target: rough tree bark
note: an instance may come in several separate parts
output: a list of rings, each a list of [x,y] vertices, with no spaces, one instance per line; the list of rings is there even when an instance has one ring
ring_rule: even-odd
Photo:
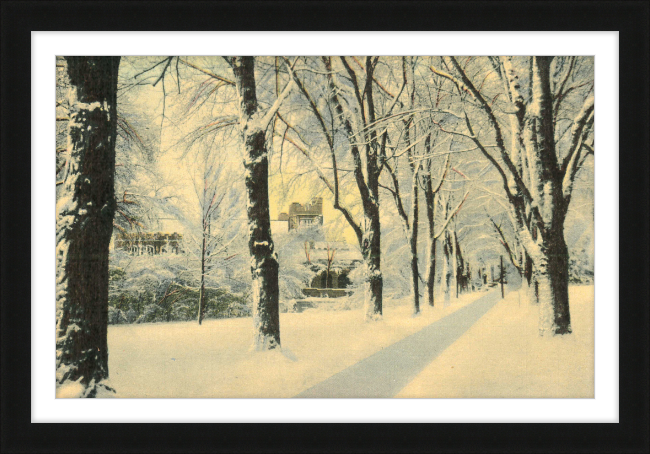
[[[383,277],[381,271],[381,254],[379,210],[373,206],[364,207],[364,229],[361,247],[366,269],[365,277],[366,281],[365,286],[365,316],[367,320],[375,320],[381,318],[382,314],[383,288]]]
[[[57,269],[56,292],[56,370],[57,392],[74,381],[79,391],[73,394],[80,397],[95,397],[101,388],[110,389],[103,381],[108,378],[107,324],[108,320],[108,269],[109,247],[116,204],[114,193],[117,79],[120,57],[66,57],[70,88],[69,92],[70,112],[68,131],[68,148],[69,160],[64,173],[63,187],[57,205],[57,242],[56,251]]]
[[[436,269],[437,239],[434,232],[435,224],[434,217],[429,215],[433,214],[433,210],[429,210],[429,202],[427,199],[427,215],[429,223],[429,261],[427,273],[427,294],[429,306],[434,307],[435,303],[435,289]]]
[[[450,235],[446,232],[443,243],[443,254],[442,281],[444,296],[443,298],[445,307],[450,303],[451,296],[452,280],[453,273],[452,270],[453,266],[451,262],[453,253]]]
[[[553,100],[550,83],[550,66],[552,57],[533,57],[531,63],[532,97],[524,122],[524,145],[530,166],[528,170],[533,174],[531,189],[538,202],[544,227],[539,237],[537,248],[532,248],[535,273],[535,279],[538,284],[538,295],[540,303],[540,335],[550,331],[555,334],[571,333],[568,293],[568,251],[564,237],[564,224],[566,209],[563,193],[562,176],[558,165],[555,147],[553,105]]]
[[[427,282],[427,294],[429,306],[434,307],[435,301],[434,291],[435,289],[436,262],[436,251],[437,241],[435,235],[435,195],[431,178],[431,159],[428,164],[428,171],[423,175],[425,200],[428,225],[428,244],[429,250],[428,259]],[[427,150],[428,148],[429,138],[427,138]]]
[[[523,284],[525,285],[525,289],[526,297],[531,304],[538,304],[537,289],[537,284],[534,278],[533,271],[533,262],[528,253],[524,253],[523,268]]]
[[[411,234],[409,240],[411,256],[412,285],[413,289],[413,310],[414,314],[418,314],[420,311],[419,292],[419,275],[418,252],[417,248],[418,236],[419,210],[418,176],[420,168],[420,164],[414,166],[411,162],[411,167],[413,175],[412,186],[412,194],[411,217],[412,221],[411,228]]]
[[[452,291],[454,293],[456,300],[458,297],[459,273],[460,264],[459,262],[460,254],[458,247],[458,241],[457,239],[455,222],[453,226],[450,230],[451,257],[452,275],[451,283],[450,283]]]
[[[453,285],[452,281],[454,274],[453,265],[452,261],[455,254],[454,253],[453,243],[450,230],[446,229],[444,233],[443,242],[443,257],[442,280],[444,298],[444,305],[447,306],[450,302]],[[448,198],[444,198],[443,202],[445,217],[449,214],[450,207]]]
[[[249,249],[251,260],[254,336],[254,349],[260,351],[280,348],[279,301],[278,271],[279,266],[271,234],[269,206],[268,173],[268,156],[266,144],[266,129],[282,98],[288,94],[289,86],[270,110],[265,114],[259,111],[256,90],[254,67],[254,57],[234,57],[228,61],[232,66],[239,95],[241,136],[244,146],[245,183],[247,196],[247,213],[249,225]]]
[[[409,123],[405,125],[406,129],[406,141],[409,148],[408,157],[412,177],[411,186],[411,221],[409,242],[411,257],[411,266],[413,297],[413,311],[414,315],[420,314],[420,306],[419,283],[420,278],[418,256],[418,248],[417,244],[418,240],[419,216],[419,174],[421,167],[421,162],[415,162],[416,148],[416,144],[411,145],[410,134],[411,126],[413,130],[413,136],[417,138],[417,125]],[[412,64],[410,73],[412,84],[410,91],[410,109],[415,109],[415,79]]]

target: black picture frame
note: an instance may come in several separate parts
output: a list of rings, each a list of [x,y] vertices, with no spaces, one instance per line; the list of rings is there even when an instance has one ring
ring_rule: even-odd
[[[1,7],[2,39],[2,162],[2,203],[1,410],[0,451],[7,452],[448,452],[649,452],[649,384],[648,284],[649,266],[649,102],[649,2],[519,2],[505,1],[483,2],[457,1],[449,2],[395,1],[361,2],[269,2],[245,1],[211,2],[30,2],[3,2]],[[432,30],[469,31],[618,30],[620,34],[620,189],[619,198],[620,220],[620,378],[620,422],[616,424],[222,424],[30,424],[30,286],[30,212],[31,208],[30,91],[30,31],[35,30]]]

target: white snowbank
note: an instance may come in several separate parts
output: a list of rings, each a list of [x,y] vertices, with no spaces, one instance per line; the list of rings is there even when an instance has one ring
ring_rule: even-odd
[[[68,381],[62,384],[56,388],[56,398],[81,398],[85,391],[87,389],[80,383],[81,379],[77,381]]]

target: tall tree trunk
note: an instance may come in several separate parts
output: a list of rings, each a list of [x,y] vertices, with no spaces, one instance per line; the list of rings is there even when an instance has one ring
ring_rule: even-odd
[[[452,283],[452,273],[453,275],[451,260],[452,251],[448,232],[445,235],[445,240],[443,250],[443,259],[442,280],[444,295],[444,303],[446,307],[450,302],[451,295],[450,295]]]
[[[505,295],[504,294],[504,284],[505,272],[503,264],[503,256],[501,256],[500,259],[500,286],[502,298],[503,299]]]
[[[364,310],[366,320],[376,320],[382,318],[383,277],[381,271],[381,257],[380,228],[379,213],[378,209],[365,210],[364,225],[361,249],[366,267],[365,280],[365,299]]]
[[[418,181],[421,165],[421,161],[416,163],[415,158],[417,143],[411,146],[410,129],[413,128],[413,136],[417,138],[417,124],[413,124],[409,121],[405,126],[406,127],[405,136],[407,145],[409,148],[408,156],[412,177],[411,192],[412,196],[411,207],[411,224],[409,241],[410,245],[413,295],[413,314],[416,315],[420,313],[419,276],[418,252],[417,248],[419,216],[419,185]],[[415,109],[415,75],[413,71],[413,65],[411,64],[410,110]],[[427,141],[426,152],[430,152],[430,147],[429,145],[430,137],[428,134]],[[403,60],[404,65],[407,60]]]
[[[199,296],[198,313],[198,324],[201,325],[205,314],[205,273],[206,251],[206,231],[205,222],[204,220],[203,228],[201,258],[201,275]]]
[[[68,147],[69,159],[61,194],[57,204],[57,244],[56,248],[57,270],[56,293],[57,322],[56,331],[56,371],[57,391],[62,390],[62,385],[78,382],[81,387],[75,395],[81,397],[95,397],[100,388],[111,389],[101,382],[108,378],[107,324],[108,320],[108,271],[109,247],[116,204],[114,193],[117,79],[120,57],[66,57],[67,69],[70,81],[70,113],[68,131]]]
[[[380,240],[381,236],[379,206],[379,179],[381,171],[379,167],[378,158],[379,152],[383,155],[385,151],[378,152],[377,148],[385,149],[385,142],[380,146],[377,139],[376,131],[371,129],[365,148],[365,159],[366,163],[367,187],[368,192],[363,203],[367,227],[364,237],[369,238],[370,261],[368,265],[368,287],[369,293],[366,297],[366,319],[371,320],[381,319],[383,312],[383,276],[381,270],[381,248]],[[370,125],[376,121],[373,92],[373,76],[374,66],[371,57],[366,57],[366,71],[365,100],[367,105],[368,121]]]
[[[436,250],[437,240],[435,234],[435,221],[436,211],[435,207],[436,199],[436,189],[434,191],[431,173],[432,160],[428,161],[426,170],[423,175],[424,191],[427,216],[428,226],[428,247],[427,292],[428,302],[429,306],[434,307],[435,301],[436,256]],[[430,136],[428,136],[425,142],[425,152],[430,155]]]
[[[458,299],[459,293],[459,288],[461,284],[462,280],[463,268],[464,266],[462,256],[459,245],[456,232],[456,222],[453,223],[453,228],[451,232],[451,237],[453,248],[453,258],[452,262],[453,266],[453,277],[452,284],[455,289],[455,298]]]
[[[540,317],[539,322],[539,328],[541,336],[547,333],[556,334],[566,334],[571,333],[571,329],[568,292],[568,251],[562,228],[558,231],[549,231],[541,247],[542,252],[539,257],[535,266]]]
[[[429,170],[424,176],[424,196],[427,207],[427,219],[429,226],[429,256],[427,274],[427,295],[429,303],[429,306],[434,307],[435,301],[436,264],[436,255],[435,212],[435,195],[433,191],[433,184],[431,180],[431,170],[429,166]]]
[[[435,289],[436,267],[436,249],[437,241],[434,235],[430,234],[429,239],[429,267],[427,275],[427,288],[428,300],[429,306],[434,307],[435,303]],[[432,233],[433,226],[430,227]]]
[[[550,57],[533,57],[531,66],[532,98],[525,121],[524,142],[529,163],[531,163],[531,178],[536,184],[531,185],[532,191],[539,204],[543,227],[537,234],[537,242],[531,254],[534,264],[540,307],[539,329],[542,336],[546,333],[561,334],[571,333],[568,294],[568,253],[564,235],[564,222],[566,211],[566,202],[562,190],[562,174],[558,164],[555,145],[552,95],[550,85]]]
[[[455,233],[452,229],[449,240],[449,266],[450,280],[449,284],[451,291],[457,299],[457,295],[454,291],[457,289],[458,275],[458,259],[456,247],[456,238]]]
[[[525,286],[526,296],[529,302],[533,304],[537,304],[538,302],[537,298],[536,283],[533,270],[533,262],[528,253],[524,253],[523,268],[523,280],[522,284]]]
[[[350,119],[344,110],[338,94],[339,90],[335,81],[335,74],[332,70],[331,59],[327,57],[322,57],[326,69],[331,99],[334,103],[336,115],[341,121],[350,143],[350,150],[354,163],[354,177],[361,196],[364,220],[362,229],[358,228],[347,211],[342,209],[344,215],[356,233],[366,268],[365,277],[365,298],[364,309],[366,321],[382,319],[383,279],[381,271],[381,263],[379,203],[379,183],[380,169],[378,165],[377,141],[376,132],[362,134],[367,143],[365,147],[365,157],[366,171],[364,176],[363,163],[359,147],[356,143],[358,139],[353,130]],[[367,56],[366,67],[366,76],[367,82],[364,90],[370,124],[374,123],[375,119],[374,105],[371,82],[373,78],[372,71],[373,65]],[[360,94],[356,76],[353,80],[356,93]],[[358,95],[359,108],[363,110],[363,99]],[[345,58],[340,56],[343,66],[347,65]],[[381,148],[385,149],[385,135]],[[336,175],[334,184],[339,184]],[[336,205],[341,209],[336,200]],[[379,154],[384,155],[383,150]]]
[[[244,148],[245,183],[247,195],[247,213],[249,225],[249,248],[251,260],[254,335],[254,348],[259,351],[280,348],[278,263],[271,234],[269,207],[268,172],[268,157],[265,132],[266,128],[262,123],[257,101],[254,68],[254,57],[234,57],[233,67],[240,99],[240,111],[241,131]]]
[[[419,165],[413,166],[412,195],[411,221],[410,242],[412,280],[413,292],[413,310],[414,314],[420,313],[419,288],[419,271],[417,243],[418,239],[419,207],[418,179]]]

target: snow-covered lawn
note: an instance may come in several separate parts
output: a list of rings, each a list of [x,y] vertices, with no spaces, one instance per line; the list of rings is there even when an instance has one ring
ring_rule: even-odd
[[[594,398],[594,286],[575,286],[570,288],[570,305],[573,331],[573,335],[544,338],[537,337],[537,306],[531,306],[522,301],[520,306],[518,291],[509,294],[436,359],[395,397],[429,397],[452,398],[477,397],[548,398],[573,397]]]
[[[194,322],[184,322],[109,326],[110,382],[120,397],[291,397],[479,298],[483,293],[462,296],[448,307],[430,308],[424,304],[422,314],[414,318],[407,300],[386,305],[382,322],[364,323],[362,310],[335,311],[318,308],[299,313],[281,313],[282,352],[260,353],[251,352],[252,323],[251,318],[208,320],[200,327]],[[537,334],[537,308],[519,300],[519,292],[511,292],[427,367],[395,397],[594,397],[594,385],[593,286],[577,286],[570,289],[573,335],[540,339]]]
[[[383,321],[365,324],[361,310],[334,311],[321,308],[309,309],[302,313],[283,313],[280,317],[283,352],[257,353],[249,351],[252,338],[252,322],[251,318],[207,320],[200,326],[194,322],[183,322],[108,326],[110,384],[117,390],[117,397],[269,397],[291,397],[387,346],[417,331],[436,320],[449,314],[484,294],[461,295],[444,309],[442,302],[433,310],[422,301],[422,315],[413,318],[408,300],[386,304]],[[341,304],[339,298],[332,303]]]

